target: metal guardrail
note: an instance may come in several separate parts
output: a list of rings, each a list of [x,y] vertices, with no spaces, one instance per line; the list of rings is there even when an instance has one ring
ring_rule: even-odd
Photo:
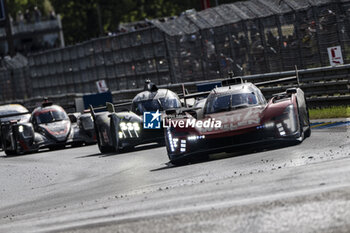
[[[318,107],[341,105],[350,105],[350,64],[336,67],[324,67],[298,70],[299,82],[300,86],[304,91],[309,107],[313,108]],[[75,112],[75,99],[84,96],[80,93],[78,94],[73,92],[68,94],[50,95],[49,97],[52,101],[65,107],[68,111]],[[296,75],[296,71],[288,71],[284,72],[279,72],[256,75],[241,76],[245,80],[255,83],[263,81],[273,80]],[[126,100],[130,100],[139,92],[143,90],[142,88],[136,88],[134,89],[118,90],[112,91],[113,99],[115,103],[125,102]],[[284,91],[288,88],[297,85],[297,83],[286,83],[278,85],[268,85],[260,87],[266,97],[270,98],[272,94]],[[37,97],[25,100],[9,101],[5,103],[12,103],[14,102],[23,104],[30,109],[32,109],[41,104],[42,97]],[[219,79],[214,79],[195,82],[187,82],[183,83],[184,87],[191,92],[196,92],[196,85],[202,83],[221,80]],[[182,93],[182,87],[182,83],[176,84],[159,85],[159,88],[168,88],[177,93]]]
[[[318,99],[325,100],[326,95],[333,98],[346,98],[347,90],[348,68],[312,68],[329,65],[327,47],[341,45],[344,62],[350,64],[350,0],[316,0],[308,1],[292,0],[286,1],[264,0],[248,0],[248,1],[225,4],[199,12],[192,10],[172,19],[166,20],[153,20],[145,22],[147,26],[140,29],[135,29],[112,36],[95,39],[60,49],[51,50],[28,56],[28,67],[22,72],[14,72],[10,77],[6,74],[0,75],[0,89],[7,89],[0,95],[2,101],[11,101],[17,98],[32,98],[38,96],[59,96],[68,93],[96,93],[96,81],[104,79],[111,90],[118,90],[122,93],[132,93],[137,89],[143,87],[144,79],[150,79],[158,85],[177,85],[177,83],[196,83],[206,80],[221,79],[226,77],[228,71],[233,70],[236,76],[242,75],[251,80],[266,79],[293,75],[295,65],[304,70],[300,71],[303,86],[311,103],[322,103]],[[27,81],[25,90],[18,92],[16,84],[22,82],[23,77]],[[122,95],[116,94],[115,100],[124,99]],[[268,96],[271,89],[265,89]],[[125,92],[119,90],[131,90]]]
[[[248,75],[293,70],[295,65],[304,69],[329,65],[327,47],[341,45],[343,56],[345,63],[350,63],[350,0],[320,0],[306,1],[294,0],[286,1],[264,0],[253,0],[229,4],[225,4],[199,12],[193,11],[187,11],[179,17],[163,21],[157,19],[145,22],[146,27],[132,30],[112,36],[95,39],[64,48],[42,52],[29,57],[29,74],[32,86],[32,96],[43,96],[67,93],[92,93],[96,91],[95,84],[97,80],[105,79],[109,88],[113,90],[136,89],[143,86],[143,80],[147,78],[153,80],[157,85],[193,82],[224,78],[229,70],[233,70],[236,75]]]

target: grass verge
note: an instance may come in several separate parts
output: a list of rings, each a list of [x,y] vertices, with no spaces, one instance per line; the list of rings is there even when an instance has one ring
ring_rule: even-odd
[[[350,117],[350,106],[333,106],[335,107],[319,108],[313,109],[309,109],[310,119],[316,119],[335,118],[341,118]]]

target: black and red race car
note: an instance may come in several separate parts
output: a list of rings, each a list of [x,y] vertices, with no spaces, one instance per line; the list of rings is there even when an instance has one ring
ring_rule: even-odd
[[[2,119],[12,117],[10,121],[1,121],[1,135],[2,147],[6,154],[9,155],[21,154],[31,152],[35,152],[42,148],[56,149],[63,148],[68,144],[74,145],[91,144],[96,142],[91,115],[89,114],[84,117],[73,116],[70,118],[63,108],[57,105],[53,105],[51,102],[45,101],[42,105],[34,110],[31,115],[28,122],[19,121],[20,117],[24,113],[18,114],[11,114],[2,116]],[[74,118],[73,124],[70,120]]]
[[[224,81],[222,87],[215,88],[209,92],[207,98],[202,101],[202,107],[188,111],[179,112],[174,116],[165,118],[167,122],[166,137],[166,145],[169,159],[174,164],[182,164],[187,162],[189,158],[198,158],[212,153],[233,151],[256,144],[279,140],[300,142],[311,134],[308,111],[303,91],[299,88],[291,88],[282,93],[276,94],[268,102],[258,87],[252,83],[246,82],[244,83],[242,79],[229,79]]]

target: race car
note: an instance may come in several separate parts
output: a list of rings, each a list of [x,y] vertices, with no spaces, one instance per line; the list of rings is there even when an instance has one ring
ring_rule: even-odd
[[[2,122],[15,121],[24,123],[29,122],[30,117],[31,115],[29,111],[23,106],[18,104],[10,104],[6,105],[0,106],[0,125],[1,123]],[[1,130],[0,132],[0,139],[1,137]],[[1,144],[1,139],[0,141],[0,146]]]
[[[70,120],[72,125],[72,129],[74,130],[74,139],[72,145],[73,147],[85,145],[91,145],[97,143],[96,137],[93,120],[90,113],[86,112],[82,113],[78,112],[79,113],[72,113],[68,114],[68,116]]]
[[[177,94],[167,89],[158,89],[156,85],[148,80],[146,80],[144,91],[135,96],[131,103],[126,103],[119,105],[114,105],[110,103],[107,103],[106,107],[108,111],[96,112],[96,110],[101,110],[101,108],[94,108],[90,105],[90,111],[93,118],[96,132],[98,146],[101,153],[119,152],[121,149],[132,148],[137,145],[156,142],[164,146],[164,132],[161,127],[157,129],[144,129],[143,115],[147,113],[155,112],[159,117],[165,110],[170,109],[181,108],[181,103]],[[131,105],[131,111],[124,111],[116,112],[115,107],[127,106],[125,105]]]
[[[9,105],[4,105],[0,106],[0,122],[4,122],[9,121],[16,120],[20,122],[28,122],[30,118],[30,112],[23,106],[19,104],[7,104]]]
[[[175,117],[166,117],[166,145],[168,156],[171,162],[176,165],[187,163],[191,159],[205,157],[212,153],[225,152],[230,152],[246,148],[252,148],[251,144],[257,145],[273,141],[290,141],[301,142],[305,137],[309,137],[311,133],[308,111],[303,91],[299,88],[291,88],[282,93],[275,94],[268,102],[259,88],[252,83],[245,82],[240,78],[233,78],[224,81],[222,87],[217,87],[210,91],[208,97],[201,101],[202,107],[196,110],[179,112]]]
[[[22,122],[15,120],[6,121],[1,123],[1,135],[2,147],[6,154],[9,155],[21,154],[31,152],[36,152],[42,148],[56,149],[63,148],[68,144],[77,145],[94,143],[95,141],[94,136],[87,133],[91,128],[87,129],[78,127],[78,124],[72,124],[67,114],[63,108],[57,105],[53,105],[51,102],[45,101],[42,105],[33,111],[28,122]],[[80,120],[90,121],[90,127],[92,124],[92,119],[90,117],[85,119],[81,118]],[[10,117],[14,117],[13,113]]]

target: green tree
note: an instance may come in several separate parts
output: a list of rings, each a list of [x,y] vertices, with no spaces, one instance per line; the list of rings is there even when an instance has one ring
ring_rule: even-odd
[[[61,15],[66,44],[72,44],[90,39],[94,37],[98,37],[100,33],[98,19],[99,17],[97,8],[100,8],[100,16],[102,25],[102,29],[104,33],[117,30],[119,23],[131,22],[143,20],[146,18],[150,19],[168,16],[178,15],[182,12],[188,9],[193,9],[200,10],[201,6],[201,0],[117,0],[49,0],[57,13]],[[235,0],[219,0],[219,3],[233,2]],[[215,7],[215,0],[211,0],[211,5]],[[26,1],[24,0],[14,0],[17,1]],[[37,0],[37,2],[44,1],[42,0]],[[36,1],[32,0],[26,0],[29,1]]]
[[[50,0],[7,0],[7,3],[10,15],[15,19],[19,11],[23,12],[24,13],[27,9],[31,11],[31,13],[36,5],[41,11],[44,15],[48,15],[49,11],[52,10],[53,10]]]
[[[97,9],[99,5],[103,30],[105,33],[109,31],[115,31],[118,27],[119,23],[124,22],[130,22],[142,20],[146,18],[150,19],[167,16],[176,15],[185,10],[191,8],[199,8],[201,3],[197,0],[192,0],[188,1],[184,0],[176,0],[172,1],[166,0],[121,0],[117,1],[105,0],[82,0],[78,1],[68,0],[50,0],[57,13],[61,15],[66,44],[71,44],[99,36],[98,11]]]

